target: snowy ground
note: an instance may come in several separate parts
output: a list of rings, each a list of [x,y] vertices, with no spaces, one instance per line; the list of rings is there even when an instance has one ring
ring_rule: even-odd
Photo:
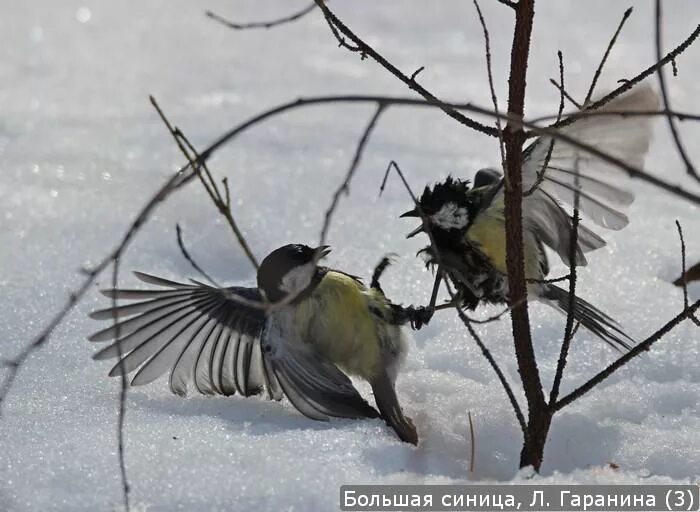
[[[11,356],[41,329],[81,279],[77,269],[101,259],[121,235],[137,210],[182,160],[147,100],[151,92],[196,144],[203,145],[256,111],[296,97],[332,93],[410,93],[376,65],[338,48],[318,12],[296,24],[269,31],[231,32],[203,17],[206,8],[241,21],[274,17],[303,5],[295,1],[74,0],[5,2],[0,11],[0,223],[1,356]],[[184,400],[169,394],[165,380],[129,392],[126,455],[133,502],[144,510],[335,510],[342,483],[456,483],[468,481],[518,481],[519,430],[503,392],[487,364],[452,314],[441,314],[425,330],[414,334],[409,359],[397,386],[404,407],[422,435],[418,448],[402,444],[381,421],[315,423],[299,415],[288,403],[194,396]],[[115,440],[118,382],[105,376],[110,364],[91,361],[94,348],[84,337],[98,327],[85,313],[106,303],[93,291],[22,370],[0,419],[0,510],[110,510],[121,502]],[[539,482],[696,482],[700,476],[700,335],[685,323],[651,351],[555,418]],[[376,192],[387,161],[397,159],[415,187],[452,173],[469,178],[477,168],[498,163],[496,143],[460,126],[436,111],[396,109],[384,115],[330,233],[331,263],[366,277],[382,254],[393,250],[402,256],[384,279],[386,291],[395,301],[424,302],[432,280],[413,255],[423,241],[403,239],[411,225],[396,218],[410,203],[395,179],[381,200]],[[236,214],[258,256],[288,241],[316,242],[324,209],[347,166],[358,135],[371,113],[369,106],[316,107],[277,118],[249,132],[211,161],[214,170],[232,181]],[[628,229],[609,237],[609,246],[592,256],[580,282],[581,294],[620,320],[633,336],[642,338],[680,310],[681,292],[667,282],[679,273],[680,258],[673,220],[679,218],[685,226],[690,261],[700,259],[700,210],[639,183],[630,184],[638,196]],[[332,5],[346,21],[408,73],[422,65],[421,83],[442,98],[489,104],[480,30],[470,1],[339,2]],[[537,7],[527,103],[530,115],[554,112],[559,97],[547,80],[557,74],[556,49],[563,49],[570,90],[581,99],[609,37],[628,3],[540,0]],[[181,221],[194,254],[221,282],[252,283],[253,272],[196,183],[161,207],[130,249],[122,266],[178,278],[193,275],[176,248],[174,224]],[[638,2],[601,82],[603,90],[653,62],[651,2]],[[550,309],[533,305],[531,312],[544,380],[551,382],[564,320]],[[504,6],[484,0],[483,7],[491,31],[499,96],[504,99],[512,16]],[[573,347],[563,392],[571,389],[615,356],[603,345],[582,332]],[[669,81],[676,109],[698,111],[700,45],[678,59],[680,76]],[[687,183],[663,122],[659,121],[647,168],[668,179]],[[700,20],[697,0],[667,2],[667,48],[686,37]],[[479,329],[513,383],[518,378],[506,320]],[[468,410],[474,419],[476,439],[475,473],[469,474]],[[700,163],[697,126],[682,125],[690,154]]]

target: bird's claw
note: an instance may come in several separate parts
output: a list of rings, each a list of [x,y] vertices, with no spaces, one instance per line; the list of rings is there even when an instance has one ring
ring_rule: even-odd
[[[412,329],[417,330],[428,324],[434,313],[434,309],[421,306],[416,307],[414,306],[409,306],[406,310],[410,324]]]

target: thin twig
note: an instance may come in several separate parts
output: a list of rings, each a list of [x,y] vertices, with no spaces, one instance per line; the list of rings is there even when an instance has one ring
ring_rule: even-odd
[[[349,44],[345,38],[338,30],[334,24],[332,20],[324,11],[324,17],[333,35],[338,42],[338,47],[343,47],[350,51],[354,53],[360,53],[361,57],[361,60],[365,60],[367,56],[366,52],[358,45]],[[316,2],[319,6],[318,2]],[[327,0],[320,0],[325,1]]]
[[[560,83],[555,80],[550,78],[549,82],[553,85],[559,90],[561,95],[562,95],[575,107],[580,110],[584,107],[574,99],[564,88]],[[548,119],[552,117],[549,115]]]
[[[559,395],[560,387],[567,361],[568,354],[571,342],[574,334],[575,314],[577,298],[576,295],[577,273],[576,258],[578,246],[578,232],[580,217],[579,207],[580,199],[579,189],[580,185],[579,174],[579,163],[577,155],[574,162],[575,179],[574,177],[574,205],[571,226],[571,234],[569,252],[569,281],[568,308],[564,335],[549,400],[550,405],[555,403]]]
[[[415,82],[416,77],[425,69],[425,66],[421,66],[417,69],[411,74],[410,79],[410,80]]]
[[[280,114],[287,111],[309,106],[327,104],[384,103],[385,107],[396,106],[408,106],[460,110],[469,111],[470,103],[445,103],[413,98],[375,95],[331,95],[306,98],[301,98],[281,104],[258,114],[241,123],[222,135],[200,153],[201,160],[206,161],[222,146],[229,142],[238,135],[266,119]],[[493,132],[493,136],[497,136],[496,128],[486,127],[486,129]],[[190,174],[190,178],[183,178],[183,183],[195,176]],[[188,169],[189,165],[180,170],[182,171]]]
[[[688,156],[672,116],[667,116],[668,125],[677,149],[678,153],[681,157],[686,167],[686,172],[700,183],[700,176]],[[656,53],[657,59],[661,60],[662,46],[662,7],[661,0],[656,0],[655,17],[655,33]],[[659,67],[657,72],[664,109],[667,111],[671,109],[663,67]]]
[[[255,269],[259,268],[258,262],[238,226],[234,218],[230,208],[230,197],[228,191],[228,183],[225,184],[227,192],[227,198],[222,197],[205,161],[196,151],[181,131],[171,125],[154,97],[150,95],[150,101],[176,142],[179,148],[188,161],[193,172],[199,177],[201,182],[214,204],[227,221],[233,232],[240,246]]]
[[[352,161],[343,181],[334,193],[331,203],[325,213],[323,225],[319,237],[319,244],[321,247],[325,243],[333,215],[339,203],[340,197],[342,193],[349,194],[349,185],[355,173],[365,149],[367,143],[375,126],[385,107],[383,103],[380,102],[362,134],[357,145]]]
[[[182,237],[182,230],[178,222],[176,225],[176,233],[178,246],[180,250],[184,257],[197,272],[212,284],[217,287],[221,286],[207,273],[197,263],[187,250]]]
[[[517,400],[505,376],[489,350],[483,342],[464,312],[458,307],[455,308],[458,316],[465,326],[496,374],[504,389],[508,397],[522,431],[524,439],[527,443],[530,437],[525,418]],[[456,295],[452,289],[448,280],[445,280],[447,290],[453,300]]]
[[[686,249],[684,237],[682,228],[680,223],[677,219],[675,222],[678,232],[680,240],[681,246],[681,255],[682,271],[681,275],[683,295],[684,301],[684,310],[688,310],[689,306],[686,272]],[[691,315],[690,318],[696,325],[700,327],[700,321],[695,315]]]
[[[642,342],[632,348],[631,350],[620,357],[613,363],[582,385],[564,397],[554,404],[550,404],[550,411],[555,412],[570,404],[582,396],[595,387],[625,365],[635,357],[643,352],[647,351],[654,343],[661,339],[667,334],[676,326],[684,320],[690,318],[700,307],[700,299],[683,311]]]
[[[230,21],[210,11],[206,11],[206,16],[234,30],[258,29],[260,28],[267,29],[284,24],[290,23],[299,19],[312,11],[317,7],[314,1],[311,4],[299,11],[287,16],[275,20],[259,22],[237,23]]]
[[[496,95],[493,77],[491,55],[489,30],[488,32],[485,20],[477,0],[473,0],[484,35],[485,53],[487,73],[493,107],[495,114],[499,112],[497,96]],[[505,150],[503,138],[503,134],[500,117],[496,116],[496,127],[498,131],[499,147],[501,159],[501,167],[505,175]]]
[[[351,95],[347,96],[326,96],[311,98],[304,98],[283,104],[256,115],[227,132],[200,153],[199,162],[204,162],[223,146],[244,131],[265,119],[289,110],[304,106],[328,103],[375,103],[384,102],[386,108],[392,105],[431,107],[443,109],[447,107],[508,120],[528,128],[536,135],[547,135],[555,139],[560,140],[584,152],[589,153],[624,171],[633,178],[639,179],[696,204],[700,204],[700,196],[686,190],[678,185],[674,185],[653,174],[648,173],[629,164],[612,155],[605,153],[594,146],[588,145],[557,129],[562,124],[543,127],[538,126],[534,123],[506,113],[497,114],[488,109],[467,103],[463,104],[436,103],[408,98],[399,98],[388,96],[364,96]],[[192,173],[185,174],[191,167],[188,165],[180,169],[181,175],[177,186],[182,186],[196,175]],[[586,111],[576,115],[597,115]],[[574,117],[568,124],[578,118]],[[631,111],[629,115],[636,115]]]
[[[448,115],[462,124],[471,128],[481,133],[492,136],[497,136],[497,132],[494,128],[484,125],[465,116],[455,109],[450,107],[409,77],[403,73],[372,47],[360,38],[341,21],[328,7],[324,0],[315,0],[316,3],[323,12],[330,26],[335,28],[354,43],[357,47],[352,51],[358,51],[365,55],[370,57],[385,69],[404,83],[411,89],[416,91],[428,101],[437,105]]]
[[[585,106],[584,110],[595,110],[606,104],[623,93],[629,90],[637,84],[656,72],[661,68],[674,60],[679,55],[685,51],[700,35],[700,25],[698,25],[686,39],[673,50],[630,80],[626,80],[617,88],[605,96],[594,102]],[[555,128],[559,128],[570,125],[576,119],[565,118],[550,127]]]
[[[452,303],[460,319],[467,328],[470,334],[476,343],[496,374],[502,386],[508,397],[526,441],[529,437],[524,416],[517,400],[508,381],[489,350],[482,341],[469,319],[460,308],[460,304],[447,279],[444,280]],[[389,174],[392,169],[397,173],[411,198],[422,221],[424,229],[430,240],[440,271],[441,265],[441,255],[435,242],[429,220],[423,211],[418,200],[407,181],[403,173],[396,162],[392,160],[389,164],[383,178],[380,188],[380,193],[385,189]]]
[[[496,0],[500,3],[513,9],[516,9],[517,7],[517,3],[511,0]]]
[[[437,104],[433,102],[408,98],[401,98],[386,96],[349,95],[345,96],[328,96],[300,99],[280,105],[256,115],[225,133],[202,152],[196,162],[201,163],[209,159],[217,150],[243,132],[253,126],[268,118],[286,111],[306,106],[331,103],[375,103],[384,102],[386,108],[393,105],[430,107],[443,109],[446,105],[451,108],[508,120],[528,128],[536,135],[547,135],[555,139],[560,140],[584,152],[589,153],[626,172],[632,177],[645,181],[696,204],[700,204],[700,196],[688,191],[677,185],[672,184],[652,174],[647,173],[611,155],[606,154],[595,147],[581,142],[574,138],[556,129],[556,126],[541,127],[517,117],[506,113],[497,114],[488,109],[469,104]],[[180,169],[180,175],[176,185],[183,186],[196,176],[196,173],[188,172],[191,168],[189,164]],[[589,115],[587,111],[579,115]]]
[[[596,85],[611,51],[623,27],[633,10],[630,6],[624,13],[622,18],[613,36],[610,41],[602,58],[597,68],[587,94],[583,103],[588,104],[593,95]],[[660,55],[656,58],[660,59]]]
[[[126,413],[126,401],[128,389],[128,385],[122,349],[121,326],[119,322],[117,304],[117,295],[113,294],[111,299],[113,324],[115,330],[115,334],[118,362],[120,373],[120,384],[119,401],[117,421],[117,433],[118,459],[122,489],[122,496],[125,512],[129,512],[130,508],[129,493],[130,488],[128,482],[125,458],[125,436],[124,429]],[[120,254],[114,258],[112,269],[112,289],[118,289],[118,278],[121,259]]]
[[[680,121],[700,121],[700,114],[695,114],[670,110],[609,110],[596,111],[586,110],[568,112],[563,114],[564,118],[584,119],[586,118],[612,116],[625,118],[630,117],[665,117],[670,116]],[[557,115],[546,115],[528,120],[528,123],[536,124],[545,121],[549,121],[556,119]]]
[[[515,304],[502,309],[500,312],[485,318],[481,319],[474,318],[469,316],[465,313],[465,317],[473,324],[486,324],[494,322],[499,320],[508,313],[515,307],[520,304]],[[442,310],[451,309],[462,303],[458,300],[455,301],[452,301],[439,305],[434,308],[434,311],[438,311]]]
[[[473,474],[475,465],[475,438],[474,427],[472,419],[471,413],[472,412],[468,411],[468,415],[470,438],[470,459],[469,472]]]
[[[560,282],[567,281],[571,278],[570,274],[566,274],[566,275],[555,278],[544,279],[540,279],[530,278],[526,279],[526,283],[547,284],[552,284]]]
[[[228,183],[224,182],[227,193],[227,199],[222,198],[202,155],[197,153],[195,149],[186,137],[177,127],[173,127],[154,98],[151,96],[151,102],[174,139],[180,150],[188,161],[189,166],[200,179],[218,210],[227,220],[232,228],[239,243],[249,255],[250,260],[257,270],[257,262],[254,258],[244,237],[238,228],[232,213],[230,209],[226,208],[226,203],[230,204],[230,198],[228,194]],[[304,290],[300,289],[294,293],[290,293],[278,301],[274,302],[250,300],[230,291],[225,292],[226,298],[243,305],[267,311],[278,310],[292,303]],[[317,263],[323,253],[320,246],[314,257],[314,262]],[[181,169],[176,176],[180,179],[178,185],[182,185]]]
[[[551,159],[555,143],[554,138],[549,142],[549,147],[541,169],[537,173],[536,179],[533,184],[523,195],[526,197],[535,192],[539,187],[543,181]],[[565,94],[564,77],[564,70],[563,55],[560,49],[557,53],[559,65],[559,71],[561,87],[560,88],[560,100],[557,115],[557,121],[560,121],[564,108],[564,98]]]

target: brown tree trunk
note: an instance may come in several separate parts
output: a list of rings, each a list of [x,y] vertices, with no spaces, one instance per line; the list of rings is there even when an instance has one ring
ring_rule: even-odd
[[[516,18],[510,65],[508,111],[511,118],[505,128],[503,136],[506,150],[505,208],[507,259],[509,282],[510,304],[520,304],[513,309],[511,315],[517,363],[528,405],[528,417],[527,434],[521,454],[520,466],[532,465],[538,471],[542,461],[544,447],[551,420],[546,404],[532,343],[526,297],[527,292],[524,270],[523,230],[522,215],[522,149],[526,138],[522,127],[517,120],[523,118],[527,68],[534,13],[534,0],[519,0],[516,6]]]

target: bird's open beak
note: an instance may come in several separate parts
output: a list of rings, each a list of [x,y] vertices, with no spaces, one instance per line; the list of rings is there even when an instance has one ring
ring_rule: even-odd
[[[319,254],[318,258],[319,260],[326,257],[331,251],[331,250],[330,246],[326,245],[322,245],[324,246],[320,246],[315,249],[316,253]]]
[[[424,231],[424,227],[422,223],[421,225],[406,235],[406,239],[411,238]]]
[[[415,207],[414,209],[408,211],[400,215],[400,218],[415,217],[420,217],[420,215]],[[411,238],[424,230],[422,223],[419,227],[409,233],[405,238]]]
[[[417,210],[415,208],[413,209],[408,211],[400,215],[400,218],[413,217],[420,217],[420,216]]]

